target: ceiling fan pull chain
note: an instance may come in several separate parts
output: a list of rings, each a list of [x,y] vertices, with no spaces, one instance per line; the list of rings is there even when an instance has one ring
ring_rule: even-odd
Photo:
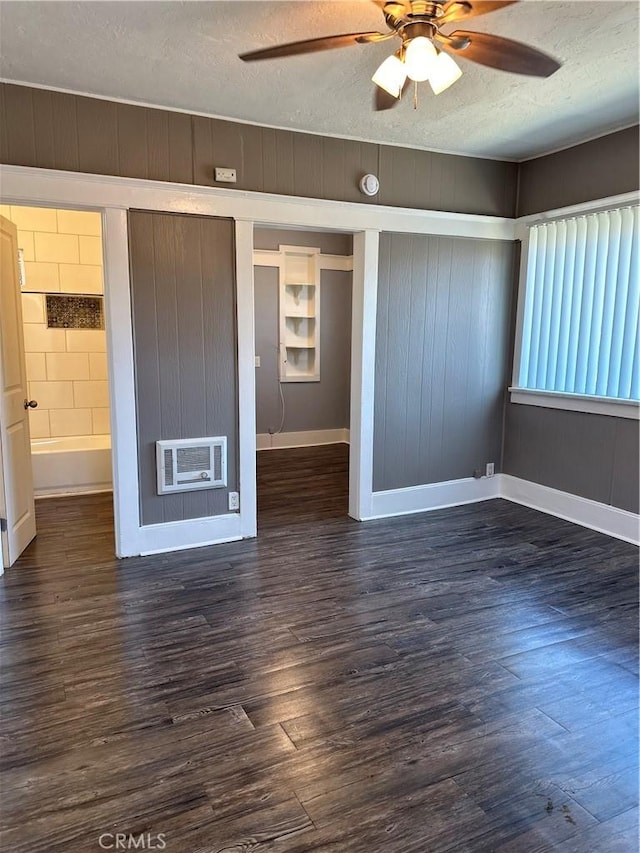
[[[413,102],[414,100],[413,106],[414,110],[417,110],[418,106],[418,83],[414,81],[414,97]]]

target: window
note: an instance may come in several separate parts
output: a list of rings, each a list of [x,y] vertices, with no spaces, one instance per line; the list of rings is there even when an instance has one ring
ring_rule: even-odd
[[[638,341],[640,302],[638,207],[634,206],[536,225],[530,228],[520,352],[514,391],[523,390],[631,402],[640,398],[640,345]]]

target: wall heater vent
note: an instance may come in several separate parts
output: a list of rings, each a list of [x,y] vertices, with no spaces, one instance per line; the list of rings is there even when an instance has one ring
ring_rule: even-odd
[[[227,437],[204,438],[156,441],[157,487],[158,495],[202,489],[221,488],[227,486]]]

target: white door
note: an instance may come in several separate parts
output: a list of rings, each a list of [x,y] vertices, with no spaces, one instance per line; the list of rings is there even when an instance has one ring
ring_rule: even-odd
[[[17,229],[12,223],[0,215],[0,483],[0,515],[3,567],[10,567],[36,535],[35,513],[28,414],[29,404],[27,389],[21,302],[18,271]]]

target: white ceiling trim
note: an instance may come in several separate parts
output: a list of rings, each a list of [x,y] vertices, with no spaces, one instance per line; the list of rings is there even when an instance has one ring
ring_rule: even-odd
[[[359,232],[369,230],[511,241],[515,239],[515,220],[511,218],[355,203],[181,184],[140,179],[6,165],[0,167],[0,198],[3,203],[80,207],[85,209],[116,208],[131,208],[224,217],[251,221],[258,225],[299,226],[319,230]]]

